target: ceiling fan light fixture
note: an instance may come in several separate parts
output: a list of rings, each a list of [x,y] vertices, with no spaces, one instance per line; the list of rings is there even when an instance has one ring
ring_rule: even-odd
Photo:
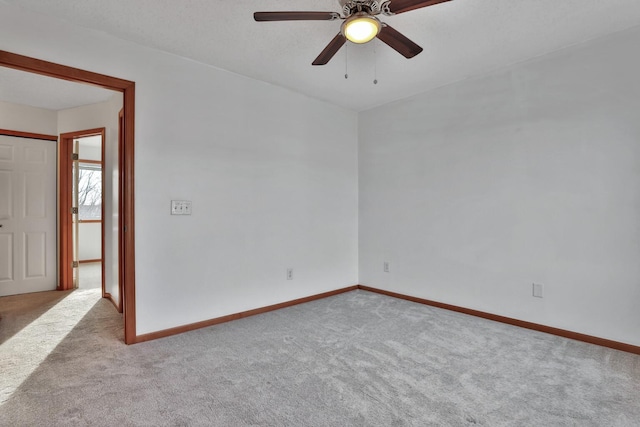
[[[359,44],[367,43],[377,36],[381,28],[381,24],[379,20],[372,16],[365,14],[360,15],[356,14],[347,19],[342,25],[342,34],[351,42]]]

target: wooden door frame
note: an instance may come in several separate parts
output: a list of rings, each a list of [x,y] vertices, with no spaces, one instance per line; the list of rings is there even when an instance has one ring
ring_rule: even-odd
[[[105,254],[105,206],[104,199],[105,189],[104,164],[106,128],[98,128],[64,133],[60,135],[59,146],[60,151],[58,172],[59,182],[59,206],[58,210],[59,226],[59,273],[58,290],[69,290],[74,288],[72,263],[73,259],[73,234],[72,230],[73,224],[70,211],[73,203],[72,192],[73,187],[72,166],[72,156],[75,140],[86,137],[101,136],[101,161],[96,163],[101,163],[103,174],[102,185],[101,222],[101,262],[102,266],[101,281],[102,297],[112,299],[110,294],[105,292],[105,266],[104,262]],[[121,313],[119,304],[114,303]],[[78,160],[82,162],[83,158]]]
[[[83,83],[123,93],[124,127],[124,150],[118,153],[123,162],[123,184],[120,196],[123,206],[123,225],[119,232],[119,238],[123,243],[124,254],[123,274],[124,280],[122,297],[124,308],[124,329],[125,343],[131,344],[136,342],[135,262],[134,179],[134,141],[135,93],[135,82],[130,81],[45,61],[0,50],[0,66],[79,83]]]

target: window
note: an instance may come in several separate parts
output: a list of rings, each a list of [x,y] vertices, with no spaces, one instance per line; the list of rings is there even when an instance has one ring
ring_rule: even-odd
[[[78,193],[78,212],[80,221],[87,220],[102,220],[102,166],[99,164],[79,162]]]

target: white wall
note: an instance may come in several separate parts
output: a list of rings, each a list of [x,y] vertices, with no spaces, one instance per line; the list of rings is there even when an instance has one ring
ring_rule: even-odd
[[[476,79],[465,81],[360,114],[360,282],[366,285],[633,344],[640,345],[640,107],[640,56],[632,54],[640,43],[639,28],[565,50]],[[532,298],[532,281],[544,285],[544,299]],[[383,273],[383,261],[391,262],[391,273]]]
[[[103,198],[104,202],[105,246],[104,262],[105,270],[105,290],[117,304],[120,300],[120,295],[118,283],[118,170],[118,115],[122,107],[123,98],[121,93],[115,91],[110,100],[95,104],[58,111],[58,134],[105,127],[105,154],[103,176],[105,182]],[[101,224],[81,224],[79,249],[80,260],[86,259],[99,259],[101,246],[87,244],[87,237],[92,240],[92,232]],[[83,158],[92,156],[88,154],[85,146]],[[101,153],[94,153],[93,158],[97,154],[99,159]],[[94,257],[96,248],[99,254]],[[93,253],[90,258],[88,252]]]
[[[137,82],[136,209],[137,305],[140,333],[242,311],[357,284],[357,127],[354,113],[269,85],[172,57],[158,54],[153,64],[132,78]],[[192,200],[193,216],[169,216],[170,200]],[[294,267],[294,281],[285,281],[285,271]]]
[[[101,239],[101,223],[96,222],[86,223],[87,222],[78,224],[79,231],[78,252],[78,258],[80,261],[93,260],[99,260],[102,256],[101,252],[102,248]],[[116,275],[109,284],[113,287],[114,285],[113,280],[117,279]],[[117,281],[115,284],[117,288]]]
[[[79,139],[78,150],[79,160],[85,160],[102,161],[102,154],[101,139],[99,135],[95,136],[87,137]],[[119,95],[113,95],[120,99],[120,104],[122,104],[121,100],[123,96]],[[116,111],[116,118],[118,113]]]
[[[0,129],[2,129],[57,136],[57,111],[0,101]]]
[[[136,81],[135,155],[136,181],[136,289],[137,333],[142,334],[357,284],[357,114],[277,87],[149,49],[43,17],[0,3],[0,49],[6,50],[130,80]],[[169,216],[171,199],[192,200],[192,216]],[[294,267],[294,280],[285,281],[285,270]]]

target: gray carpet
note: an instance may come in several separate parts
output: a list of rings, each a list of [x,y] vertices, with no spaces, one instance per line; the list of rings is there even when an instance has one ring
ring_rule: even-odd
[[[78,288],[83,289],[102,288],[102,262],[92,262],[90,263],[83,263],[79,264],[79,275]]]
[[[122,322],[109,301],[101,300],[95,290],[71,292],[51,310],[68,300],[71,308],[85,303],[84,316],[20,384],[6,384],[7,362],[25,357],[26,347],[12,350],[21,335],[30,332],[34,348],[47,339],[48,326],[29,331],[44,315],[28,326],[12,332],[0,348],[1,390],[5,391],[0,409],[0,425],[29,425],[326,426],[640,426],[640,356],[573,341],[363,291],[349,293],[160,340],[129,346],[122,344]],[[0,298],[0,311],[5,314],[0,330],[16,323]]]

